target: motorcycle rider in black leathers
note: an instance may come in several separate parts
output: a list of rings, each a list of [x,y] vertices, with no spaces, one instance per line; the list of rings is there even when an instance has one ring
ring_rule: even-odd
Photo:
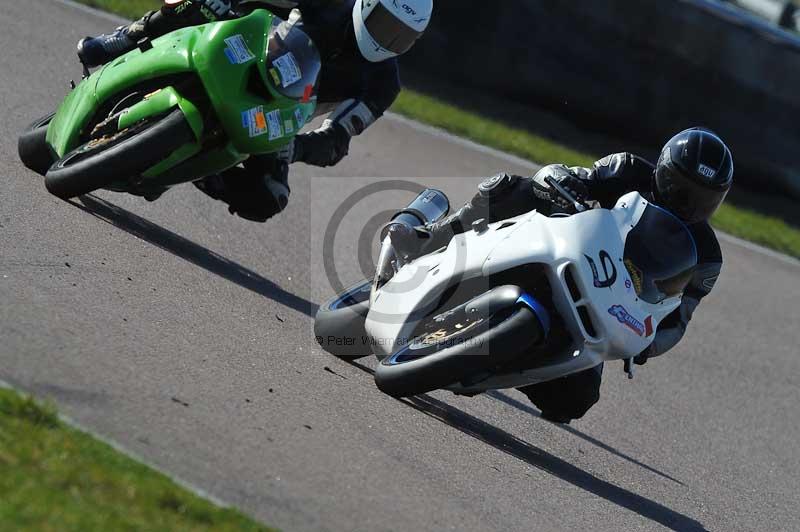
[[[321,167],[337,165],[348,153],[351,138],[360,134],[377,120],[395,100],[401,89],[397,57],[409,50],[429,25],[434,0],[406,0],[402,7],[392,0],[166,0],[161,10],[147,13],[141,19],[110,34],[84,38],[78,44],[78,56],[87,67],[99,66],[135,48],[138,42],[146,38],[153,39],[180,28],[244,15],[259,7],[267,8],[281,18],[297,24],[315,43],[321,54],[322,66],[319,81],[317,116],[330,113],[319,129],[300,135],[278,155],[251,156],[243,165],[195,182],[196,186],[210,196],[228,203],[230,212],[250,220],[263,222],[285,209],[289,198],[288,163],[299,162]]]
[[[706,129],[694,128],[679,133],[666,144],[655,167],[643,158],[629,153],[612,154],[598,161],[590,168],[551,165],[543,168],[532,178],[500,174],[480,184],[474,198],[451,216],[433,225],[415,229],[399,224],[390,225],[389,230],[395,250],[406,257],[413,258],[445,246],[455,234],[463,232],[479,219],[493,222],[517,216],[535,209],[547,215],[557,212],[570,212],[571,204],[546,183],[545,178],[551,177],[576,198],[597,201],[602,208],[612,208],[620,197],[632,191],[637,191],[654,203],[669,210],[687,224],[696,242],[699,263],[690,283],[683,294],[681,306],[661,322],[653,343],[634,360],[643,365],[648,359],[666,353],[680,341],[701,299],[711,292],[721,271],[722,256],[717,237],[707,221],[721,204],[732,185],[733,163],[730,150],[717,135]],[[598,401],[603,364],[593,368],[555,380],[520,388],[542,412],[544,419],[564,423],[581,417]]]

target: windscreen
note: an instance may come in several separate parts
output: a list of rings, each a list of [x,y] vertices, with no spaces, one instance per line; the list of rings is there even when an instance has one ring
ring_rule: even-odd
[[[267,68],[270,77],[279,93],[289,98],[307,101],[316,94],[317,81],[321,66],[321,61],[319,53],[313,41],[295,24],[275,18],[272,27],[268,45]]]
[[[655,304],[667,298],[681,295],[688,284],[697,265],[697,254],[695,242],[687,226],[675,216],[663,209],[649,204],[636,226],[629,233],[626,240],[624,254],[624,261],[638,296],[644,301]]]

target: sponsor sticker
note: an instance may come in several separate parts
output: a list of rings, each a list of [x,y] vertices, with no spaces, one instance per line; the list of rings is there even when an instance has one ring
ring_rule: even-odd
[[[305,117],[302,111],[298,106],[297,108],[295,108],[294,114],[297,125],[298,130],[305,126],[306,122]]]
[[[273,61],[273,65],[276,67],[280,74],[281,82],[282,87],[286,88],[296,83],[302,79],[302,73],[299,65],[293,53],[289,52]]]
[[[631,260],[625,259],[624,263],[631,277],[631,280],[635,288],[637,294],[641,293],[643,289],[643,277],[641,271],[635,266]]]
[[[270,68],[269,73],[276,86],[280,86],[281,82],[280,77],[275,69],[271,69]]]
[[[608,309],[609,314],[615,317],[622,324],[627,327],[639,336],[645,337],[651,335],[653,331],[652,322],[652,316],[649,316],[643,323],[634,317],[621,305],[615,305]]]
[[[271,112],[266,115],[267,126],[269,131],[269,140],[271,141],[283,136],[282,121],[280,110],[276,110]]]
[[[699,173],[705,177],[710,178],[716,177],[717,172],[718,171],[714,169],[703,164],[698,165],[698,173]]]
[[[225,43],[228,45],[225,51],[225,55],[232,64],[239,65],[246,63],[254,59],[255,57],[250,50],[243,36],[239,34],[225,39]]]
[[[267,119],[264,113],[262,105],[242,112],[242,126],[249,131],[249,136],[252,138],[260,136],[266,133],[268,128]]]

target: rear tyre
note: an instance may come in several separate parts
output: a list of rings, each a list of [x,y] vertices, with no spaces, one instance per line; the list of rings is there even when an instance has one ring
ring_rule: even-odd
[[[542,325],[532,310],[525,306],[516,306],[508,312],[498,316],[472,321],[460,310],[461,316],[449,317],[444,325],[436,331],[417,337],[395,354],[382,360],[375,371],[375,383],[381,391],[393,397],[408,397],[433,391],[492,370],[496,364],[494,354],[502,351],[504,359],[521,353],[544,337]]]
[[[18,139],[18,152],[20,159],[26,167],[43,176],[44,176],[55,160],[54,156],[46,142],[46,138],[48,127],[55,113],[52,113],[32,123]]]
[[[322,305],[318,311],[315,318],[314,331],[317,341],[324,350],[344,360],[355,360],[370,355],[371,351],[365,326],[366,317],[369,311],[369,301],[371,286],[371,281],[364,281],[347,289],[338,296]]]
[[[182,146],[196,139],[182,112],[177,109],[165,115],[144,120],[123,130],[94,139],[72,151],[56,162],[46,173],[45,183],[49,192],[63,199],[77,197],[108,186],[119,181],[136,177],[165,159]]]

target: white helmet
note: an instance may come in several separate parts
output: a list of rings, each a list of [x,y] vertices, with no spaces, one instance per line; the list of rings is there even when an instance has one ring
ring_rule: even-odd
[[[356,0],[353,9],[353,18],[355,34],[360,52],[368,61],[378,62],[406,53],[424,32],[428,25],[433,11],[433,0]]]

